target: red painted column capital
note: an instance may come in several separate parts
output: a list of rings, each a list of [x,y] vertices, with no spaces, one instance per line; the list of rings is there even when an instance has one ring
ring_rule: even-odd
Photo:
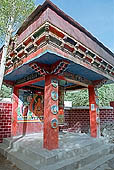
[[[45,82],[44,99],[44,136],[43,147],[49,150],[56,149],[58,148],[58,82],[56,76],[52,75],[46,75],[45,78]]]

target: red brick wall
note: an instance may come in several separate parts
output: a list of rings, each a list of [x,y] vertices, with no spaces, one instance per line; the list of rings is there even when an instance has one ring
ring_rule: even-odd
[[[73,128],[78,121],[78,127],[80,127],[82,132],[84,132],[88,131],[90,123],[89,120],[89,108],[85,109],[83,108],[81,109],[77,108],[74,108],[70,109],[65,109],[65,122],[68,125],[62,128]],[[0,142],[2,142],[3,138],[6,138],[11,136],[11,122],[12,104],[10,103],[0,103]],[[34,133],[41,132],[43,129],[43,125],[40,123],[32,123],[28,122],[30,123],[18,123],[17,131],[17,135],[20,135],[26,133]],[[114,105],[112,110],[112,108],[110,108],[100,109],[100,116],[101,124],[105,123],[106,122],[113,121],[114,123]]]
[[[67,128],[72,128],[72,130],[78,121],[78,125],[77,125],[81,130],[83,132],[87,132],[90,127],[90,121],[89,123],[90,118],[89,113],[89,108],[86,109],[82,108],[78,109],[80,108],[73,108],[69,109],[65,109],[65,123],[68,125],[63,127],[64,129]],[[101,125],[107,122],[113,121],[114,123],[114,107],[113,109],[111,108],[106,107],[103,109],[104,108],[100,109],[100,117]]]
[[[100,119],[101,125],[104,123],[112,121],[114,122],[114,108],[112,109],[101,109],[100,112]]]
[[[89,119],[90,121],[89,110],[87,109],[77,109],[73,108],[69,110],[65,109],[65,123],[67,123],[67,127],[65,128],[73,128],[77,122],[79,122],[78,125],[81,129],[81,131],[87,131],[90,125]]]
[[[4,103],[0,102],[0,144],[3,140],[3,138],[11,137],[11,120],[12,108],[12,104],[10,103]],[[18,123],[17,126],[17,135],[20,135],[32,133],[37,133],[42,131],[43,130],[43,126],[42,123],[34,123],[36,122],[32,123],[31,122],[27,123]]]
[[[12,108],[12,104],[10,103],[0,103],[0,144],[3,140],[3,138],[6,138],[11,136],[11,118]]]

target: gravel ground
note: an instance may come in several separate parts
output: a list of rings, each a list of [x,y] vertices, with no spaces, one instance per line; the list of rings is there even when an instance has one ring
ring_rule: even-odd
[[[0,154],[0,170],[20,170],[18,168],[9,161],[4,157]]]

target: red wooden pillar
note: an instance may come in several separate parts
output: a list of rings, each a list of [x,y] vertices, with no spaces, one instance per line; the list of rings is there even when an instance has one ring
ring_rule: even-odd
[[[44,100],[44,136],[43,147],[49,150],[56,149],[58,148],[58,82],[55,76],[53,75],[46,75],[45,78],[45,83]],[[55,82],[55,83],[52,82],[56,81]]]
[[[12,107],[12,136],[16,136],[17,134],[17,114],[18,104],[19,90],[17,87],[14,87],[13,89],[13,93],[12,100],[13,98],[12,102],[13,100]]]
[[[94,137],[99,137],[100,135],[100,118],[99,113],[98,102],[98,98],[97,89],[93,88],[95,87],[91,85],[91,86],[88,87],[89,93],[89,105],[90,119],[90,126],[91,136]]]

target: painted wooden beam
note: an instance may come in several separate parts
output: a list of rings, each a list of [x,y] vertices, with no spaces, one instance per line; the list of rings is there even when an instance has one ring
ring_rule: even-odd
[[[94,87],[99,88],[103,86],[108,80],[109,79],[101,79],[103,80],[99,80],[93,81],[93,83]]]
[[[9,80],[4,80],[3,83],[4,84],[11,86],[11,87],[14,86],[14,82]]]
[[[31,84],[32,84],[36,83],[45,79],[44,77],[39,77],[31,80],[29,80],[19,84],[15,84],[15,86],[19,88],[25,86],[29,85],[28,86]]]
[[[30,83],[29,87],[31,87],[42,90],[45,88],[43,87],[38,86],[34,85],[31,85]]]
[[[86,79],[85,78],[78,75],[74,75],[74,74],[67,72],[65,72],[61,75],[57,77],[60,79],[62,79],[74,84],[80,85],[86,87],[88,87],[88,85],[92,84],[92,81],[90,81]]]

